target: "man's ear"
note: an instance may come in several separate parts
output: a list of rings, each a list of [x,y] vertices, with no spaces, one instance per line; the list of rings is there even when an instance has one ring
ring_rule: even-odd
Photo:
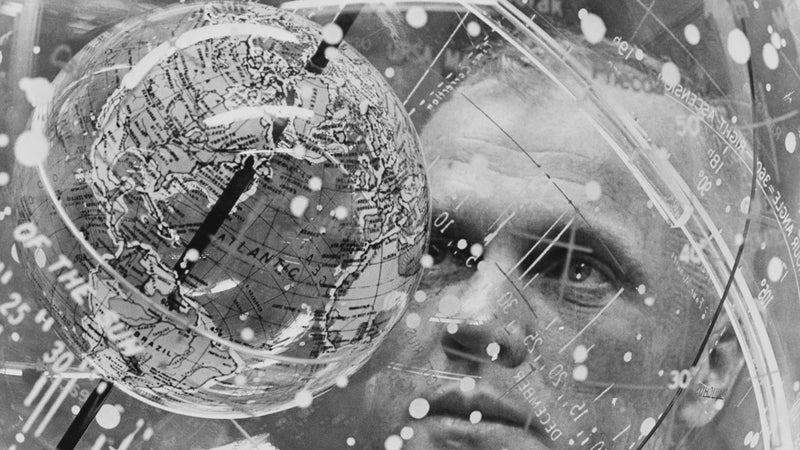
[[[709,349],[704,357],[700,361],[690,389],[686,394],[678,410],[678,416],[687,427],[694,428],[705,426],[713,420],[727,401],[729,392],[744,365],[743,355],[738,341],[728,319],[727,314],[723,313],[720,317],[709,342]]]

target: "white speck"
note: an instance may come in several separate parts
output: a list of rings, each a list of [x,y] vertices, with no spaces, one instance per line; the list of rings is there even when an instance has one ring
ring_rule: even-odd
[[[480,257],[483,253],[484,249],[482,245],[478,243],[474,243],[470,248],[470,254],[475,257]]]
[[[23,443],[25,440],[25,435],[22,433],[17,433],[15,436],[15,438],[16,442],[21,443]]]
[[[644,299],[644,304],[647,306],[651,307],[654,305],[655,301],[654,297],[648,297]]]
[[[0,135],[0,148],[2,148],[6,147],[10,143],[10,139],[8,135],[4,133],[3,133],[1,134]]]
[[[392,67],[387,67],[384,72],[385,77],[390,79],[394,77],[395,75],[395,69]]]
[[[455,334],[458,330],[458,325],[455,323],[449,323],[446,327],[447,332],[450,334]]]
[[[306,196],[298,195],[293,198],[290,203],[290,210],[292,214],[296,217],[302,217],[306,210],[309,205],[309,200]]]
[[[467,246],[467,241],[464,239],[459,239],[457,243],[457,248],[460,250],[462,250],[466,248]]]
[[[634,53],[634,57],[638,60],[640,61],[645,58],[643,57],[645,56],[643,51],[642,50],[637,48]]]
[[[412,418],[417,419],[421,419],[425,417],[428,413],[430,409],[430,404],[426,399],[422,398],[417,398],[412,400],[409,406],[409,413]]]
[[[647,417],[642,423],[640,427],[640,434],[643,436],[647,435],[654,427],[656,423],[656,420],[651,417]]]
[[[342,374],[342,375],[337,376],[336,380],[335,381],[336,386],[340,388],[344,388],[348,386],[349,382],[349,380],[347,376]]]
[[[19,84],[20,89],[24,91],[27,101],[35,108],[44,107],[51,99],[54,93],[54,89],[52,83],[44,77],[37,77],[35,78],[24,78],[20,79]]]
[[[463,392],[469,392],[475,389],[476,383],[475,379],[471,377],[465,377],[461,379],[460,384],[460,390]]]
[[[723,399],[716,399],[714,403],[714,408],[718,411],[722,410],[724,407],[725,403]]]
[[[697,45],[700,41],[701,36],[699,30],[697,26],[693,24],[689,24],[684,27],[684,36],[687,42],[691,45]]]
[[[486,348],[486,352],[492,359],[492,361],[494,361],[499,357],[500,349],[500,345],[495,342],[491,342],[493,343],[488,344]]]
[[[20,340],[20,336],[18,332],[14,331],[16,332],[12,332],[11,336],[11,340],[14,342],[18,342]]]
[[[307,153],[307,148],[302,144],[298,144],[292,148],[290,155],[296,158],[297,159],[304,159]]]
[[[249,327],[246,327],[241,330],[241,336],[244,341],[249,341],[253,339],[254,339],[254,333],[253,329]]]
[[[77,405],[73,405],[70,410],[73,415],[77,415],[80,411],[81,408]]]
[[[574,348],[573,353],[573,358],[576,363],[583,363],[588,357],[588,350],[586,346],[581,343]]]
[[[644,284],[640,284],[637,288],[637,292],[641,295],[645,294],[646,292],[646,287]]]
[[[353,437],[348,437],[346,440],[347,445],[352,447],[353,446],[355,445],[356,441]]]
[[[109,430],[113,429],[118,426],[121,420],[120,410],[116,406],[108,404],[103,404],[97,414],[96,419],[97,423],[103,428]]]
[[[770,36],[770,42],[776,49],[780,49],[783,45],[782,44],[782,40],[780,36],[777,32],[773,32]]]
[[[320,191],[322,187],[322,180],[321,178],[316,176],[312,176],[308,181],[308,185],[309,189],[316,192],[316,191]]]
[[[417,290],[414,294],[414,300],[419,303],[420,303],[424,302],[427,298],[427,294],[423,291],[421,290]]]
[[[334,215],[337,220],[343,220],[347,218],[349,213],[348,209],[345,207],[340,205],[336,207],[334,211]]]
[[[588,13],[588,12],[585,8],[581,8],[578,12],[578,17],[579,19],[583,19]]]
[[[431,268],[433,265],[433,257],[428,254],[424,254],[420,259],[421,266],[424,268]]]
[[[34,167],[44,162],[48,155],[50,147],[47,139],[42,132],[25,131],[17,138],[14,149],[14,152],[17,162],[24,166],[30,167]]]
[[[466,30],[469,35],[473,37],[475,37],[479,36],[481,32],[481,28],[479,24],[478,23],[474,21],[470,21],[466,26]]]
[[[32,52],[35,54],[38,54],[42,51],[41,50],[40,46],[37,45],[32,48]]]
[[[407,440],[411,439],[414,435],[414,431],[411,427],[407,426],[406,426],[401,429],[400,434],[401,438],[405,440]]]
[[[199,260],[200,256],[200,254],[198,250],[193,248],[189,248],[186,252],[185,256],[185,260],[192,262],[195,262]]]
[[[300,408],[307,408],[312,404],[313,400],[313,396],[311,392],[306,389],[302,389],[296,393],[294,398],[296,406]]]
[[[403,445],[403,441],[401,437],[397,435],[391,435],[385,440],[384,444],[385,450],[400,450]]]
[[[744,64],[749,60],[751,53],[751,47],[747,37],[739,28],[735,28],[728,34],[727,41],[727,51],[735,63]]]
[[[740,211],[744,214],[748,214],[750,204],[750,200],[749,196],[745,196],[742,200],[739,206],[740,207]]]
[[[583,34],[587,41],[591,44],[597,44],[605,37],[606,27],[602,18],[595,14],[591,13],[586,13],[579,19],[581,20],[580,27]]]
[[[795,152],[797,145],[797,135],[793,132],[788,132],[785,137],[784,143],[786,151],[790,153],[790,154]]]
[[[629,351],[624,354],[623,359],[626,362],[630,362],[632,358],[632,353]]]
[[[322,28],[322,37],[325,42],[330,45],[338,45],[342,40],[344,35],[342,30],[340,26],[334,23],[329,23]]]
[[[577,381],[584,381],[587,379],[588,375],[588,369],[586,365],[581,364],[576,366],[573,370],[573,378]]]
[[[780,258],[776,257],[772,257],[768,263],[767,269],[767,273],[768,277],[772,282],[776,282],[780,280],[783,273],[783,264]]]
[[[800,392],[800,381],[795,381],[793,384],[793,391],[798,392]]]
[[[602,195],[602,189],[600,185],[597,181],[591,180],[585,184],[584,188],[586,196],[589,201],[595,201],[600,199]]]
[[[421,28],[427,24],[428,18],[427,11],[426,13],[425,9],[419,6],[411,6],[406,13],[406,20],[409,25],[413,28]]]
[[[775,46],[770,43],[765,43],[762,49],[762,57],[767,68],[772,70],[776,69],[779,65],[780,60],[778,52]]]
[[[446,295],[440,299],[438,307],[438,311],[443,315],[448,316],[453,316],[457,314],[460,310],[460,302],[459,298],[454,295],[450,294],[451,295]]]
[[[410,313],[406,318],[406,323],[407,327],[414,329],[418,327],[420,325],[421,321],[421,317],[416,313]]]
[[[472,411],[470,414],[469,419],[472,424],[476,424],[480,422],[482,419],[482,414],[481,412],[476,410],[477,411]]]
[[[341,55],[341,52],[335,47],[329,47],[324,50],[324,54],[325,58],[329,61],[334,61],[338,60]]]
[[[667,62],[662,65],[661,71],[661,75],[665,85],[671,86],[675,86],[679,83],[681,78],[680,71],[677,65],[672,62]]]

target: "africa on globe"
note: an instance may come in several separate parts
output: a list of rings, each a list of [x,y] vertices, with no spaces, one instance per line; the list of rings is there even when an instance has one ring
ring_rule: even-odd
[[[16,169],[17,206],[16,247],[45,305],[60,325],[60,336],[106,378],[137,398],[174,412],[209,417],[239,417],[266,414],[298,405],[360,369],[401,315],[419,280],[429,225],[428,186],[418,139],[401,103],[378,71],[344,41],[326,51],[330,61],[323,71],[307,70],[307,62],[322,41],[321,26],[286,11],[253,3],[213,2],[178,6],[123,22],[86,46],[55,79],[53,100],[31,125],[45,135],[50,153],[38,167]]]

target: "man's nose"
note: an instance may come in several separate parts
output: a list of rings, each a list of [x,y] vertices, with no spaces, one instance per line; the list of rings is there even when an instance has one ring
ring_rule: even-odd
[[[443,332],[441,343],[444,351],[448,358],[483,363],[491,362],[512,368],[523,363],[528,353],[525,343],[525,336],[533,331],[535,320],[533,308],[522,296],[510,274],[504,271],[504,267],[509,268],[514,264],[510,259],[514,253],[495,248],[487,254],[479,270],[466,280],[462,281],[457,288],[447,290],[454,295],[460,296],[460,311],[456,316],[458,327],[455,333]]]

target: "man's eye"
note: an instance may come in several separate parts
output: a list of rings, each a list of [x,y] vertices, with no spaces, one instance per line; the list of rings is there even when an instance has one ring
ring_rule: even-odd
[[[584,289],[601,289],[613,287],[616,282],[616,278],[612,270],[604,263],[589,255],[574,251],[570,255],[566,250],[551,250],[551,254],[545,257],[541,264],[540,276],[555,281],[563,281],[573,287]]]
[[[565,275],[567,280],[574,283],[595,284],[600,284],[609,282],[605,274],[603,274],[602,270],[596,267],[597,263],[583,258],[573,256],[570,261],[565,274],[564,273],[564,266],[567,262],[565,261],[554,268],[552,275],[560,277]]]

